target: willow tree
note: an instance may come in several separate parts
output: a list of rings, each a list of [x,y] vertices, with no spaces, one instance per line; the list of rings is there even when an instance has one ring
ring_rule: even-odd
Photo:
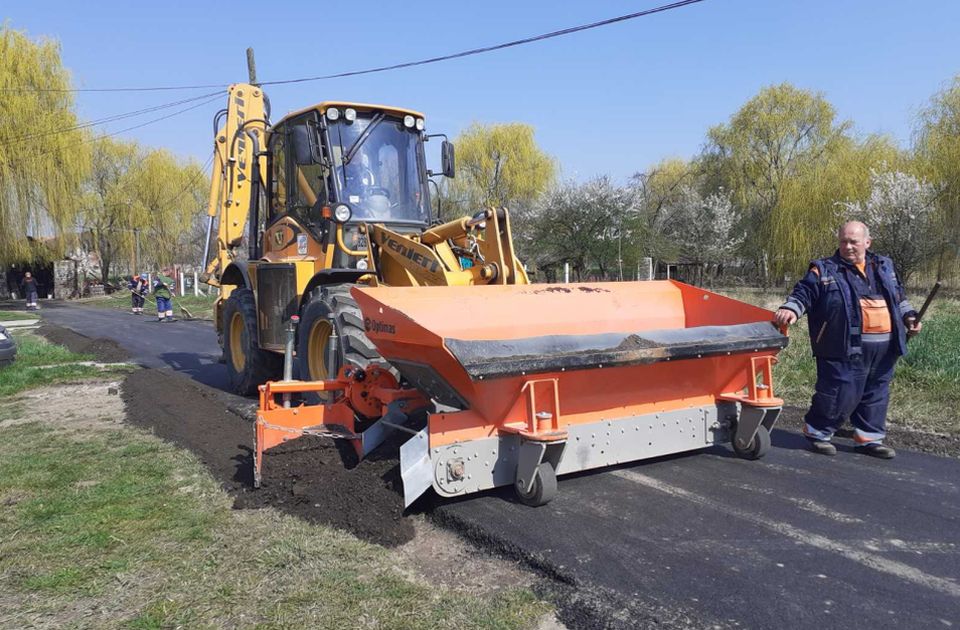
[[[143,220],[141,237],[148,246],[144,259],[158,268],[176,262],[198,262],[202,255],[204,221],[209,184],[205,174],[196,163],[181,164],[175,157],[165,150],[156,150],[150,152],[143,160],[134,178],[134,190]],[[199,224],[201,232],[196,232]]]
[[[136,175],[143,161],[143,153],[136,143],[120,141],[105,137],[92,142],[92,161],[89,176],[84,185],[85,192],[78,222],[84,234],[100,257],[102,281],[107,284],[116,262],[132,254],[135,247],[135,231],[143,226],[146,217],[143,205],[138,202],[135,187]]]
[[[943,228],[939,260],[940,272],[946,271],[945,266],[951,263],[955,266],[960,258],[960,76],[956,76],[947,88],[933,96],[929,104],[921,112],[916,136],[915,149],[921,175],[936,187],[937,193],[935,201],[938,212],[938,220]]]
[[[806,271],[810,260],[832,254],[837,245],[836,233],[841,223],[849,219],[867,220],[867,216],[852,216],[850,209],[867,200],[871,193],[871,173],[906,164],[907,160],[886,136],[871,135],[862,140],[843,138],[835,143],[827,158],[811,162],[793,176],[785,179],[779,188],[777,204],[770,209],[765,232],[769,245],[771,269],[775,274],[785,274],[794,278]]]
[[[519,123],[487,125],[475,123],[456,139],[456,177],[448,183],[449,198],[459,213],[472,213],[491,206],[517,209],[529,207],[548,187],[553,180],[556,170],[554,161],[540,149],[535,140],[533,127]]]
[[[73,107],[70,78],[61,63],[59,43],[49,40],[31,40],[26,33],[0,24],[0,263],[48,256],[53,253],[31,246],[26,236],[45,237],[59,235],[70,227],[79,208],[77,202],[82,181],[89,164],[87,147],[83,144]]]
[[[732,116],[729,123],[712,128],[708,133],[708,143],[703,160],[704,165],[714,170],[715,181],[724,182],[742,216],[747,232],[747,249],[752,252],[764,279],[780,246],[773,237],[771,230],[771,215],[780,205],[784,187],[818,169],[822,169],[834,155],[848,144],[847,131],[850,123],[836,123],[834,108],[820,95],[785,83],[763,89]]]

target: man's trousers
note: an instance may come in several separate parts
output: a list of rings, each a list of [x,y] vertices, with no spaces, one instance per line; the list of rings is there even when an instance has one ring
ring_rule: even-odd
[[[897,358],[892,350],[890,341],[869,342],[865,340],[862,346],[863,354],[847,360],[836,360],[817,358],[817,381],[810,408],[805,417],[804,434],[809,438],[817,440],[829,440],[848,416],[854,429],[854,439],[858,444],[881,443],[885,436],[885,423],[889,397],[889,386],[892,379]]]

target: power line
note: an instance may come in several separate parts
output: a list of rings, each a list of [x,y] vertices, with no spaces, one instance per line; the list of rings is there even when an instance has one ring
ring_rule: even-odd
[[[259,85],[277,85],[299,83],[348,77],[419,66],[486,53],[549,39],[660,13],[698,3],[705,0],[682,0],[672,3],[596,22],[576,26],[508,42],[420,60],[354,71],[311,77],[263,82]],[[227,88],[229,84],[202,84],[196,85],[139,87],[135,88],[85,88],[65,89],[25,87],[0,88],[0,92],[5,91],[91,92],[135,92],[222,88]]]
[[[206,174],[207,171],[212,164],[216,154],[213,150],[210,155],[203,165],[199,169],[197,173],[191,179],[184,188],[180,190],[177,194],[170,198],[167,203],[171,204],[178,200],[181,196],[194,186],[197,181]]]
[[[157,122],[168,119],[191,110],[201,107],[220,99],[221,95],[219,93],[214,97],[191,106],[163,116],[123,129],[117,131],[86,139],[79,142],[76,144],[84,144],[114,136],[125,132],[144,127]],[[49,150],[45,155],[51,153]]]
[[[22,135],[3,142],[0,146],[9,146],[21,142],[51,135],[56,135],[118,121],[169,108],[203,99],[221,95],[221,92],[214,92],[199,96],[193,97],[138,110],[114,115],[59,129]]]
[[[347,77],[381,72],[435,63],[499,50],[544,40],[600,27],[678,8],[704,1],[702,0],[682,0],[673,3],[634,13],[592,23],[568,28],[522,39],[447,55],[409,62],[363,70],[339,73],[314,77],[264,82],[260,85],[278,85]]]

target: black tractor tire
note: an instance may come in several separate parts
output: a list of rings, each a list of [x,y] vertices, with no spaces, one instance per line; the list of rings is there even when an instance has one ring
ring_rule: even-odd
[[[258,386],[269,380],[280,378],[282,367],[282,355],[259,348],[256,305],[253,292],[246,288],[236,288],[224,303],[222,311],[223,353],[227,370],[230,390],[240,395],[246,396],[256,394]]]
[[[338,284],[319,287],[312,290],[302,308],[298,334],[297,356],[299,361],[300,380],[321,380],[334,379],[345,364],[364,368],[373,362],[385,362],[374,345],[365,334],[362,313],[349,292],[351,284]],[[334,333],[337,340],[337,349],[332,361],[329,350],[329,341]],[[329,395],[321,393],[320,400],[326,400]]]

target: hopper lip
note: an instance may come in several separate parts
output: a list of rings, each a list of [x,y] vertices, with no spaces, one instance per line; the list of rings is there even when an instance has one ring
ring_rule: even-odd
[[[711,356],[746,353],[785,348],[789,341],[770,321],[726,326],[709,326],[678,329],[651,330],[628,333],[604,333],[584,335],[551,335],[505,340],[468,340],[445,338],[444,344],[473,380],[564,371],[651,364],[659,362],[696,359]]]

